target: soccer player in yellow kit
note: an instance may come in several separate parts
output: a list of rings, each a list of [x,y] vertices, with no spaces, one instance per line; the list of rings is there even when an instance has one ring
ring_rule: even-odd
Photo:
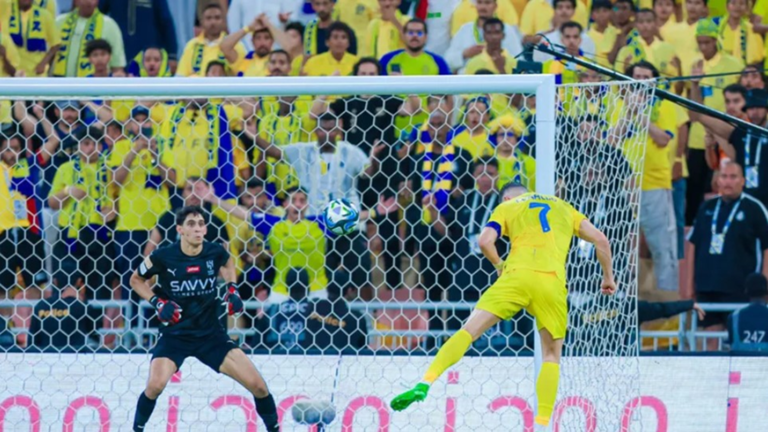
[[[556,197],[528,192],[520,183],[511,183],[500,190],[502,202],[495,210],[479,238],[479,245],[485,257],[493,263],[499,274],[497,281],[483,294],[463,328],[456,333],[442,346],[420,383],[410,390],[394,398],[390,405],[396,411],[404,410],[413,403],[423,401],[426,397],[430,386],[445,371],[463,357],[472,342],[501,320],[508,320],[524,308],[536,318],[541,340],[543,363],[536,384],[538,407],[535,423],[542,428],[549,425],[555,403],[560,372],[559,365],[567,323],[565,265],[573,235],[595,245],[597,258],[603,270],[602,290],[603,294],[614,294],[616,287],[612,271],[610,244],[605,236],[583,215],[566,202]],[[506,261],[502,261],[495,248],[495,242],[501,236],[508,237],[512,246]]]

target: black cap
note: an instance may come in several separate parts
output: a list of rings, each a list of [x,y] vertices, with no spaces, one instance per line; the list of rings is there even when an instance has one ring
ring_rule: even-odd
[[[759,273],[753,273],[748,275],[745,281],[745,291],[748,297],[753,298],[764,297],[768,295],[768,281],[763,274]]]
[[[768,91],[761,89],[753,89],[747,92],[746,101],[743,110],[750,108],[768,108]]]

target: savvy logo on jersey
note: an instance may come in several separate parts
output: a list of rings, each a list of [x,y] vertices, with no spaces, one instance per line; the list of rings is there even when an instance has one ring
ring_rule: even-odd
[[[185,280],[181,281],[171,281],[170,285],[173,293],[184,296],[200,295],[210,293],[216,286],[217,279],[214,277],[210,277],[212,278]]]

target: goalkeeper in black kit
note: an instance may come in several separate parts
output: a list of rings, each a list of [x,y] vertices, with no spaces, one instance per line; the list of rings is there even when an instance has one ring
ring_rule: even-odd
[[[143,431],[154,409],[157,399],[174,373],[180,368],[185,358],[194,357],[209,367],[234,379],[254,395],[256,410],[270,432],[279,432],[278,416],[275,403],[263,378],[242,350],[236,347],[219,319],[219,307],[221,303],[217,278],[222,277],[228,285],[223,299],[230,316],[243,312],[244,305],[234,285],[236,276],[234,264],[228,253],[221,245],[204,241],[207,230],[204,210],[196,206],[187,206],[176,213],[176,229],[179,234],[179,241],[167,247],[158,249],[145,259],[130,280],[131,287],[143,298],[152,304],[162,325],[157,343],[153,349],[149,377],[146,388],[139,398],[134,419],[133,431]],[[153,290],[149,282],[155,275],[160,285]]]

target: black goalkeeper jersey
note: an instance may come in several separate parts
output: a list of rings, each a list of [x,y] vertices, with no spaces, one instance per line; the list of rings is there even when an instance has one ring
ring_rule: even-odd
[[[180,243],[177,242],[169,246],[157,249],[149,256],[153,266],[149,268],[142,262],[138,272],[140,277],[147,278],[158,275],[158,286],[153,289],[159,298],[176,302],[182,308],[181,319],[177,324],[160,327],[161,334],[193,338],[204,337],[217,332],[227,331],[218,317],[223,313],[217,281],[220,268],[226,265],[230,255],[221,245],[204,241],[201,253],[195,256],[188,256],[182,252]]]

